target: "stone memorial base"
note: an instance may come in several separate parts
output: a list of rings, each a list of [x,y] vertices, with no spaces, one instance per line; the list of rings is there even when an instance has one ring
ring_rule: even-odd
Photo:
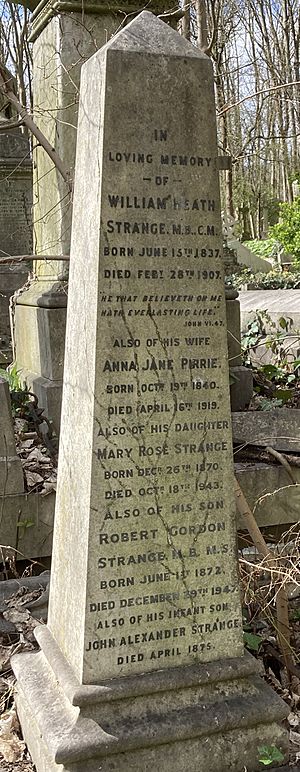
[[[232,380],[230,387],[230,395],[231,409],[233,413],[238,413],[244,411],[249,406],[253,393],[253,378],[252,371],[244,366],[240,365],[241,366],[230,367],[229,372],[230,377]]]
[[[157,671],[103,682],[99,685],[80,685],[59,649],[47,627],[39,627],[35,633],[42,650],[13,656],[13,668],[17,678],[17,706],[25,739],[38,772],[130,772],[149,772],[157,768],[166,772],[182,772],[186,767],[191,772],[226,772],[258,771],[261,767],[259,748],[264,745],[277,747],[284,753],[286,761],[288,739],[286,731],[280,724],[288,712],[287,706],[264,682],[258,674],[256,660],[249,655],[202,664]]]
[[[0,364],[6,367],[12,362],[13,356],[11,342],[11,336],[9,310],[9,304],[11,296],[27,281],[29,267],[23,264],[17,265],[12,263],[7,265],[0,265],[0,285],[1,289],[0,300]],[[4,252],[5,248],[1,237],[1,247]],[[1,209],[0,211],[0,234],[1,232]],[[5,231],[9,230],[6,222],[5,227]]]
[[[43,408],[47,417],[52,420],[55,431],[59,434],[63,370],[67,300],[66,285],[63,281],[34,281],[27,291],[21,295],[16,304],[15,319],[15,327],[17,360],[21,381],[25,381],[28,387],[37,395],[39,402],[39,407]]]

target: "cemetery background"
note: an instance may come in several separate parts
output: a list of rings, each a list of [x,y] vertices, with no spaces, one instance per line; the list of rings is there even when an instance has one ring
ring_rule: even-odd
[[[230,188],[230,172],[226,173],[227,179],[226,185],[227,195],[229,195],[228,192],[228,191]],[[282,188],[283,190],[285,185],[283,181],[282,180]],[[286,185],[286,189],[287,191],[287,187]],[[280,179],[280,176],[279,177]]]

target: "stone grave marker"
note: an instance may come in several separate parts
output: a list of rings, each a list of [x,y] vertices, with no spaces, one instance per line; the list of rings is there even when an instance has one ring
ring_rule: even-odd
[[[9,389],[8,384],[5,379],[0,377],[0,497],[12,494],[24,492],[24,481],[21,462],[16,452],[15,440],[13,427],[10,398]],[[0,532],[0,544],[1,542],[1,530]]]
[[[57,499],[48,624],[36,633],[42,652],[14,658],[14,667],[18,680],[18,707],[24,732],[38,772],[148,771],[158,764],[162,770],[220,770],[260,769],[258,745],[275,743],[286,751],[286,737],[278,722],[287,714],[284,704],[257,677],[255,660],[244,656],[235,541],[235,521],[221,232],[213,76],[210,60],[152,14],[145,11],[83,66],[77,150],[63,403]]]

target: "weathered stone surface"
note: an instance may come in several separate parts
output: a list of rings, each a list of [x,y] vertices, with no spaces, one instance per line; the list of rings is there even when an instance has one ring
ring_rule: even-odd
[[[240,769],[242,752],[246,753],[249,772],[260,769],[256,743],[274,741],[286,754],[287,737],[280,723],[288,708],[255,676],[255,661],[244,657],[235,540],[235,515],[227,353],[227,345],[213,76],[210,59],[146,11],[85,64],[82,75],[70,272],[63,407],[48,626],[37,633],[42,652],[13,660],[19,689],[18,706],[25,735],[39,772],[79,772],[149,770],[157,766],[166,772]]]
[[[278,321],[282,317],[292,317],[294,324],[294,329],[300,329],[300,290],[253,290],[243,291],[239,293],[241,309],[241,319],[242,329],[244,329],[249,321],[254,317],[256,309],[265,310],[269,314],[273,321]]]
[[[0,288],[1,293],[0,298],[0,361],[6,364],[10,363],[12,358],[11,345],[11,338],[9,312],[9,301],[14,292],[22,286],[27,279],[28,273],[28,267],[26,271],[26,265],[5,265],[0,266]]]
[[[0,633],[6,633],[17,632],[15,625],[10,621],[6,620],[2,615],[8,608],[7,604],[19,591],[24,588],[26,595],[28,591],[30,597],[33,591],[38,590],[42,591],[40,597],[35,600],[26,599],[23,595],[21,600],[23,609],[28,609],[33,617],[39,620],[47,621],[48,599],[48,593],[47,588],[49,584],[50,576],[50,572],[46,571],[38,576],[24,577],[20,577],[20,579],[5,580],[0,582]]]
[[[266,337],[259,336],[258,345],[250,350],[251,360],[254,366],[259,367],[265,364],[276,364],[275,354],[267,343],[273,340],[275,332],[274,323],[281,334],[280,347],[285,359],[290,363],[300,358],[300,315],[299,311],[300,303],[300,290],[248,290],[240,293],[241,311],[241,324],[242,330],[246,330],[248,324],[253,322],[256,317],[258,311],[266,311],[271,320],[271,324],[264,318],[263,322],[266,333]],[[279,322],[282,317],[288,321],[288,333],[280,326]]]
[[[0,496],[0,509],[2,517],[1,524],[1,543],[16,550],[16,560],[27,558],[30,559],[50,556],[52,551],[52,543],[55,500],[55,493],[51,492],[46,497],[36,493]]]
[[[0,142],[0,162],[7,163],[11,161],[12,165],[16,160],[21,167],[31,166],[29,155],[29,142],[27,137],[20,130],[15,128],[14,130],[10,129],[8,132],[1,131]]]
[[[250,348],[249,355],[251,360],[252,366],[259,369],[261,367],[267,364],[271,364],[276,365],[278,362],[278,357],[276,352],[274,353],[270,347],[269,343],[273,336],[267,333],[265,337],[259,339],[258,345],[254,348]],[[283,357],[290,366],[292,367],[294,361],[300,359],[300,334],[291,335],[290,333],[282,333],[280,347]],[[275,329],[275,336],[277,331]]]
[[[45,410],[45,415],[53,421],[55,431],[59,434],[60,422],[63,371],[67,300],[66,291],[63,291],[61,283],[39,281],[31,285],[30,289],[20,297],[20,302],[15,307],[15,332],[18,368],[22,379],[26,382],[29,389],[36,393],[39,400],[39,406]]]
[[[0,173],[1,191],[0,214],[0,239],[1,245],[0,256],[20,254],[30,254],[32,250],[32,221],[31,217],[32,199],[32,163],[30,157],[29,143],[19,129],[5,133],[1,131],[0,142]]]
[[[244,411],[249,404],[253,395],[253,378],[252,371],[244,366],[230,367],[230,374],[232,381],[230,387],[231,407],[232,411]]]
[[[235,442],[243,444],[255,444],[263,447],[270,446],[277,450],[293,452],[296,454],[300,452],[300,410],[296,409],[282,408],[275,408],[269,411],[251,411],[232,413],[232,423],[233,437]]]
[[[237,464],[235,470],[236,476],[250,507],[254,511],[256,520],[259,527],[269,527],[297,523],[300,518],[300,469],[293,466],[293,474],[297,484],[293,485],[289,476],[284,468],[280,465],[276,466],[260,463],[251,464]],[[245,524],[237,512],[237,526],[239,530],[244,529]]]
[[[243,244],[238,239],[229,237],[228,240],[228,246],[233,249],[235,249],[237,253],[238,263],[242,265],[245,265],[254,272],[261,272],[268,273],[272,267],[271,263],[264,259],[256,255]]]
[[[63,357],[65,334],[66,308],[36,308],[26,305],[17,305],[16,310],[16,317],[18,321],[16,337],[19,352],[18,361],[18,369],[27,369],[51,381],[62,381],[63,369]]]
[[[249,503],[251,508],[255,507],[255,516],[259,527],[265,527],[297,523],[300,518],[300,469],[294,467],[293,472],[298,485],[290,485],[290,479],[281,465],[254,464],[236,464],[235,473],[244,494]],[[46,496],[42,496],[36,493],[5,496],[3,500],[0,496],[0,509],[2,513],[1,541],[3,545],[18,549],[17,559],[23,556],[30,558],[45,557],[52,555],[52,540],[54,519],[55,493],[53,492]],[[240,531],[245,526],[237,512],[237,527]]]
[[[0,183],[1,187],[0,208],[0,258],[18,254],[32,254],[32,221],[31,217],[32,199],[32,164],[29,155],[29,143],[20,130],[14,130],[0,133]],[[9,364],[12,358],[10,334],[9,307],[9,298],[26,282],[28,272],[25,265],[0,265],[0,363]]]
[[[19,513],[18,540],[18,548],[23,556],[28,558],[50,556],[52,547],[53,529],[55,501],[55,493],[53,492],[45,496],[34,493],[25,495],[20,503]]]
[[[19,499],[19,495],[18,497],[4,495],[6,496],[0,496],[1,525],[1,544],[8,547],[16,548],[17,538],[17,531],[18,511],[15,507],[11,510],[7,504],[8,501],[15,498]]]
[[[15,440],[14,435],[9,389],[7,381],[4,378],[0,377],[0,452],[0,456],[16,456]]]
[[[33,373],[25,370],[21,370],[22,374],[26,380],[29,388],[37,395],[39,402],[39,406],[44,409],[46,415],[53,425],[53,427],[57,435],[59,435],[60,427],[61,409],[62,381],[54,381],[40,376],[40,377]]]
[[[240,771],[246,764],[248,772],[258,772],[260,767],[258,747],[264,744],[277,746],[286,754],[288,742],[287,735],[275,722],[287,716],[287,707],[256,673],[257,666],[254,658],[248,656],[195,666],[168,670],[105,682],[101,687],[80,685],[46,628],[40,628],[35,631],[43,652],[17,655],[13,659],[13,667],[18,679],[17,706],[23,729],[34,761],[39,772],[98,772],[99,768],[105,772],[152,771],[156,766],[167,772],[180,772],[187,767],[193,772],[224,772],[229,769]]]
[[[99,680],[99,649],[101,653],[101,678],[156,669],[158,649],[166,648],[162,667],[214,659],[225,654],[222,629],[226,629],[227,653],[239,655],[242,650],[239,599],[235,557],[235,531],[225,312],[222,266],[219,191],[212,72],[209,60],[155,17],[147,15],[128,27],[87,63],[82,82],[82,105],[79,127],[70,276],[64,401],[49,626],[80,681],[95,683]],[[190,609],[195,626],[189,622],[179,624],[181,609]],[[187,124],[187,106],[195,90],[199,97]],[[68,528],[69,560],[63,561],[64,535]],[[214,593],[226,604],[221,615],[215,610]],[[102,597],[111,604],[108,615],[98,610]],[[87,168],[99,168],[100,176],[86,174]],[[71,582],[73,597],[61,590]],[[145,99],[145,90],[151,84],[151,99]],[[202,639],[195,645],[197,623]],[[199,604],[205,593],[212,602]],[[97,99],[92,84],[99,82]],[[231,602],[223,591],[229,585]],[[138,632],[131,620],[139,618]],[[215,577],[220,570],[222,587]]]
[[[21,462],[17,455],[16,451],[10,401],[9,389],[6,381],[0,377],[0,497],[6,494],[21,493],[24,489],[24,483]]]
[[[116,7],[96,0],[91,7],[85,2],[84,24],[82,18],[82,6],[74,1],[67,9],[73,13],[66,13],[66,9],[55,2],[55,11],[52,3],[39,3],[39,8],[33,19],[33,56],[35,89],[34,90],[35,119],[39,127],[64,161],[65,167],[74,178],[79,81],[82,64],[110,39],[123,22],[122,5]],[[34,189],[38,192],[34,209],[36,253],[53,254],[53,248],[57,249],[57,254],[69,254],[71,234],[72,206],[70,190],[43,149],[39,147],[34,149]],[[52,279],[66,277],[68,270],[66,263],[36,261],[35,270],[40,279]],[[161,14],[167,6],[164,0],[150,1],[148,9]],[[127,4],[123,12],[138,13],[140,2],[138,2],[129,9]],[[53,52],[49,58],[49,51]]]

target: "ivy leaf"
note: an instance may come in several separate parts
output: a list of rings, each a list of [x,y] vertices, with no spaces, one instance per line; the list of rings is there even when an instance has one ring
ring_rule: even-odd
[[[272,375],[277,375],[278,373],[278,367],[274,366],[276,365],[269,364],[265,364],[267,365],[264,365],[260,368],[262,372],[266,374],[268,376],[272,377]]]
[[[284,318],[286,317],[280,317],[279,320],[279,324],[281,328],[286,330],[288,326],[288,321]]]
[[[287,402],[293,395],[295,390],[286,388],[287,389],[281,388],[283,389],[280,388],[276,390],[276,394],[277,400],[282,402],[283,403]]]
[[[267,766],[274,762],[280,762],[284,760],[284,756],[280,750],[275,746],[262,746],[258,748],[259,756],[260,754],[259,762],[266,766]]]
[[[31,519],[27,518],[29,519],[26,519],[18,521],[17,526],[17,528],[22,528],[20,527],[28,528],[35,525],[35,522]]]
[[[243,631],[245,632],[243,634],[245,646],[249,649],[253,651],[257,651],[258,653],[259,647],[263,639],[259,636],[248,632]]]

